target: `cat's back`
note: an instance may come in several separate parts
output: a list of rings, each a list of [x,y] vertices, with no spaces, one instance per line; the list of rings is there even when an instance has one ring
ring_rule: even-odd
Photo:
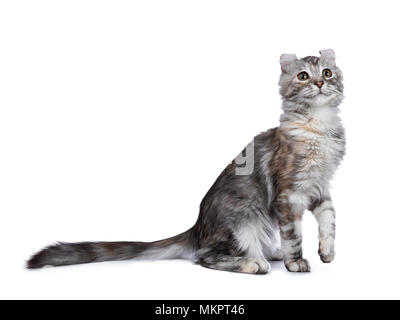
[[[274,151],[277,147],[276,139],[279,134],[279,128],[274,128],[261,133],[253,138],[251,141],[233,161],[224,169],[202,200],[200,207],[201,211],[206,211],[213,207],[227,206],[244,208],[258,202],[268,205],[265,201],[268,192],[267,188],[269,162]],[[240,162],[237,157],[240,157]]]

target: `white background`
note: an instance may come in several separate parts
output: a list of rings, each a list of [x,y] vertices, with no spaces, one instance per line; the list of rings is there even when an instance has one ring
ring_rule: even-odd
[[[399,62],[400,47],[398,39],[399,23],[397,1],[314,1],[98,1],[1,1],[0,9],[0,298],[218,299],[353,298],[400,298],[399,211]],[[337,213],[337,258],[332,264],[322,264],[317,254],[317,224],[308,212],[304,219],[304,251],[312,266],[310,274],[290,274],[278,261],[269,275],[255,276],[214,271],[196,266],[187,261],[115,262],[29,271],[24,269],[26,259],[40,248],[56,241],[117,240],[155,240],[174,235],[192,226],[196,219],[200,201],[221,171],[257,133],[278,125],[280,102],[277,84],[280,72],[279,57],[281,53],[295,53],[299,56],[314,55],[324,48],[333,48],[344,74],[346,99],[342,105],[342,115],[347,132],[347,155],[333,182],[332,194]]]

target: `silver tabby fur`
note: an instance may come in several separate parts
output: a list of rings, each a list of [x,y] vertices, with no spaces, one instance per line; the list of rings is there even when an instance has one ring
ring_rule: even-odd
[[[138,259],[190,259],[205,267],[221,270],[254,274],[264,274],[270,271],[269,260],[283,260],[287,269],[293,272],[310,272],[309,262],[302,255],[301,219],[305,210],[311,210],[319,224],[319,254],[323,262],[329,263],[334,259],[335,215],[329,191],[329,183],[345,152],[345,138],[338,107],[343,98],[342,71],[337,67],[333,50],[321,50],[319,57],[310,56],[300,59],[290,53],[281,56],[281,76],[279,82],[283,113],[280,119],[280,126],[254,137],[254,170],[246,175],[237,175],[238,164],[234,161],[223,171],[201,202],[198,220],[191,229],[175,237],[150,243],[142,242],[98,242],[60,243],[47,247],[33,256],[28,262],[28,268],[39,268],[49,264],[55,266],[115,260]],[[303,79],[298,75],[305,72],[308,76]]]

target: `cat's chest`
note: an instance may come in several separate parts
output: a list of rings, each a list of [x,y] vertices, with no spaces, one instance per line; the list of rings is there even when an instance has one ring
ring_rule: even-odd
[[[300,155],[299,169],[311,169],[323,172],[327,166],[334,165],[335,160],[339,153],[339,147],[336,141],[324,135],[319,135],[315,134],[315,135],[310,136],[301,141],[297,142],[298,146],[295,147]]]
[[[325,131],[316,129],[311,127],[307,127],[298,129],[297,135],[293,137],[292,141],[296,156],[296,173],[295,178],[300,185],[312,185],[316,183],[321,184],[326,184],[332,177],[344,153],[344,139],[336,132],[341,132],[341,129],[327,130]]]

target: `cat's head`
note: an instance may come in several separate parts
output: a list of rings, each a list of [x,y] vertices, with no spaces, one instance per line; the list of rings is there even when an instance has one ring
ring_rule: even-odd
[[[308,108],[329,105],[327,106],[337,107],[343,98],[343,78],[341,70],[336,65],[335,53],[332,49],[320,50],[320,57],[310,56],[299,59],[293,54],[282,54],[280,58],[281,69],[282,71],[279,83],[280,87],[280,93],[284,102],[283,106],[286,111],[304,111]]]

